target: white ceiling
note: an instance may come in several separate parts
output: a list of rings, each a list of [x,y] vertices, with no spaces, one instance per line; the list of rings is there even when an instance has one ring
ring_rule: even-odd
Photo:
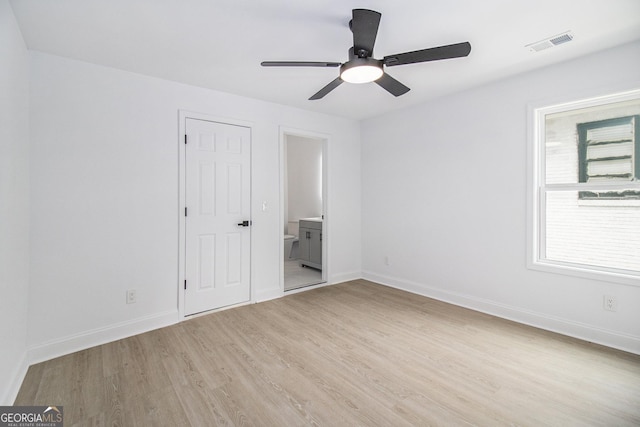
[[[428,0],[315,0],[12,0],[11,4],[27,45],[31,49],[129,71],[330,114],[359,119],[371,117],[504,77],[640,39],[640,0]],[[259,63],[264,60],[300,60],[345,62],[353,38],[348,26],[352,8],[368,8],[383,13],[373,57],[467,41],[473,46],[470,57],[386,68],[388,73],[413,90],[397,99],[374,83],[359,85],[343,84],[320,101],[306,100],[338,75],[337,68],[262,68]],[[575,36],[572,42],[536,53],[531,52],[524,46],[568,30]]]

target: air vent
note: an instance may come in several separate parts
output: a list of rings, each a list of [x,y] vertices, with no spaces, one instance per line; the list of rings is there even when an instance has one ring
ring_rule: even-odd
[[[526,45],[531,51],[536,52],[543,50],[569,42],[573,40],[573,35],[568,31],[563,33],[553,36],[537,42]]]

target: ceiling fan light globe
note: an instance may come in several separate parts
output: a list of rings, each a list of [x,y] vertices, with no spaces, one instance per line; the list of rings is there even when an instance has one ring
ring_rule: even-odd
[[[364,66],[354,67],[346,70],[341,74],[341,78],[345,81],[351,83],[356,83],[356,84],[373,82],[382,76],[383,72],[380,68],[374,66],[366,65],[362,65]]]
[[[369,58],[357,58],[342,65],[340,75],[341,79],[347,82],[356,84],[373,82],[383,75],[382,61]]]

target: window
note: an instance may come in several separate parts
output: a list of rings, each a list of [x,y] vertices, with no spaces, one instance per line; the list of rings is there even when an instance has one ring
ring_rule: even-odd
[[[533,129],[531,191],[532,213],[529,224],[532,241],[529,262],[529,267],[551,271],[640,285],[640,90],[598,98],[533,109]]]

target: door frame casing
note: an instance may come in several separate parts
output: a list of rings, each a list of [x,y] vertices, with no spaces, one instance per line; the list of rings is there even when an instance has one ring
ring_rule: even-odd
[[[248,128],[250,132],[251,143],[250,154],[250,170],[253,171],[253,156],[251,155],[253,147],[253,133],[254,124],[251,122],[217,116],[185,110],[178,110],[179,118],[178,141],[179,152],[178,171],[179,177],[178,200],[178,214],[179,222],[178,245],[178,266],[177,289],[177,298],[179,319],[183,320],[187,317],[185,314],[185,302],[184,283],[186,272],[186,219],[185,215],[186,199],[186,146],[185,142],[186,128],[186,120],[191,119],[207,121],[230,125],[240,126]],[[251,233],[250,270],[250,301],[237,305],[243,305],[255,302],[255,292],[252,280],[254,275],[253,250],[254,246],[253,243],[254,233]],[[251,172],[250,193],[251,206],[250,207],[251,217],[253,217],[253,211],[252,194],[251,192],[253,175]],[[226,309],[234,306],[231,306],[204,312],[203,314],[209,313],[217,310]],[[199,314],[188,316],[193,317]]]
[[[329,284],[330,280],[330,263],[328,257],[328,249],[330,241],[330,206],[328,198],[329,178],[328,170],[329,160],[329,150],[331,135],[292,127],[283,126],[279,126],[279,149],[280,165],[279,170],[280,190],[280,201],[279,205],[280,211],[280,235],[284,237],[284,220],[285,216],[284,209],[284,182],[285,178],[284,173],[286,159],[285,156],[285,143],[287,135],[311,139],[321,140],[322,144],[322,206],[323,224],[322,237],[323,241],[322,250],[322,283],[288,291],[288,293],[294,293],[300,291],[304,291]],[[279,244],[279,269],[280,291],[284,296],[284,240],[280,237]]]

